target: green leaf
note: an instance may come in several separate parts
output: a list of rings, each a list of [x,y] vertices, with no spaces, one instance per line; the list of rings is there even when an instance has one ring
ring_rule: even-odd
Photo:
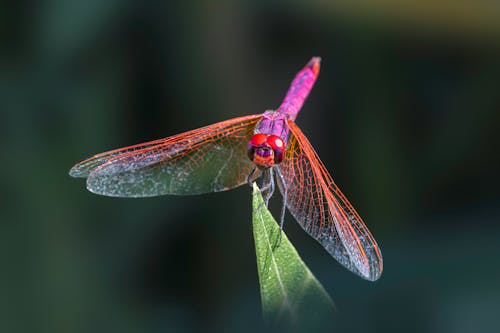
[[[304,263],[283,231],[280,242],[280,228],[266,207],[259,189],[254,182],[253,193],[253,229],[256,251],[258,271],[264,319],[272,326],[283,326],[304,330],[318,329],[322,331],[327,327],[333,327],[332,315],[335,311],[333,301],[319,282]]]

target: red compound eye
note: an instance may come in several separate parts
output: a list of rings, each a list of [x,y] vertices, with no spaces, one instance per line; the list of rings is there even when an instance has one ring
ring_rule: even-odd
[[[273,150],[281,150],[284,148],[284,144],[283,140],[279,137],[275,135],[271,135],[267,137],[267,142]]]
[[[252,136],[250,140],[250,144],[255,147],[258,147],[263,145],[266,141],[267,136],[264,134],[260,133]]]

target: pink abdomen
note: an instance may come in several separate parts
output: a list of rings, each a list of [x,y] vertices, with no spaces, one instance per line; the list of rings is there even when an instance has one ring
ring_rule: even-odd
[[[287,123],[287,119],[295,120],[295,119],[303,104],[314,84],[319,73],[320,61],[320,57],[313,57],[306,65],[303,69],[299,71],[293,80],[281,105],[276,111],[271,110],[264,113],[261,121],[256,126],[254,134],[260,133],[272,135],[275,135],[283,139],[283,141],[287,144],[289,131]]]
[[[285,97],[277,111],[286,115],[294,121],[304,102],[312,88],[316,80],[319,73],[320,63],[321,59],[318,57],[313,57],[303,69],[295,76]]]

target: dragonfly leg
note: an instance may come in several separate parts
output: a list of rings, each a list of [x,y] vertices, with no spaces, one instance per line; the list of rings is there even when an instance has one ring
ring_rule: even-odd
[[[257,166],[256,168],[255,166],[247,177],[247,183],[251,188],[252,186],[252,184],[254,180],[252,179],[255,174],[257,170]]]
[[[267,183],[264,188],[265,188],[265,194],[264,199],[266,207],[268,207],[268,203],[274,192],[274,184],[273,169],[271,168],[270,167],[266,173],[266,179],[267,177],[266,183]]]
[[[286,211],[287,195],[287,188],[285,183],[284,178],[278,165],[275,167],[276,173],[276,177],[278,180],[279,187],[282,189],[282,194],[283,200],[280,217],[280,236],[278,244],[282,243],[281,242],[283,226],[284,226],[284,220]]]
[[[262,173],[260,185],[260,190],[263,196],[264,202],[267,208],[269,200],[271,197],[274,191],[274,181],[272,171],[272,169],[268,169],[263,172]]]

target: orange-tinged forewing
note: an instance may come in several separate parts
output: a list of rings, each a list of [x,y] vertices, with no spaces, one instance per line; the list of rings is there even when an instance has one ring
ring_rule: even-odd
[[[77,164],[70,171],[70,175],[77,177],[87,177],[87,188],[94,193],[110,196],[125,197],[144,197],[171,194],[182,195],[224,191],[244,184],[254,165],[247,156],[247,143],[253,133],[254,127],[262,115],[250,115],[221,122],[166,138],[115,150],[99,154]]]
[[[290,136],[286,156],[284,160],[279,167],[284,177],[284,181],[287,188],[287,208],[303,228],[307,232],[314,238],[337,260],[348,269],[368,280],[374,281],[380,277],[383,269],[383,262],[380,250],[375,240],[357,212],[338,188],[306,137],[295,123],[289,119]]]

